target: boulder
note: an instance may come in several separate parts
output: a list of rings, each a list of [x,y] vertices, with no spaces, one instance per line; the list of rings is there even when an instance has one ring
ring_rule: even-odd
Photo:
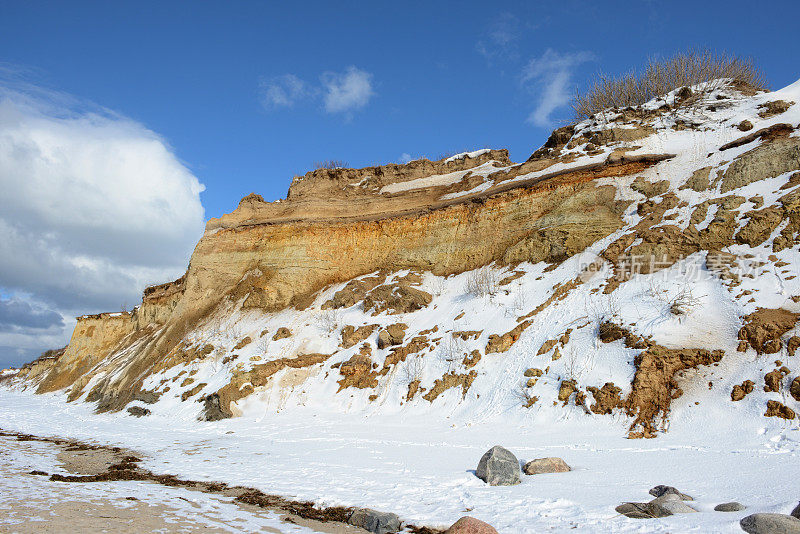
[[[757,513],[745,517],[740,521],[740,525],[743,530],[750,534],[800,534],[800,520],[789,515],[769,513]]]
[[[535,459],[526,463],[523,468],[523,472],[527,475],[531,475],[547,473],[559,473],[571,471],[570,467],[563,459],[556,457],[543,458]]]
[[[653,505],[657,505],[662,508],[667,510],[673,514],[690,513],[694,513],[698,511],[685,504],[679,495],[674,493],[666,493],[652,500],[649,504]]]
[[[649,490],[649,494],[655,497],[660,497],[666,494],[673,494],[678,495],[681,500],[693,500],[692,497],[681,492],[674,487],[670,486],[662,485],[657,485]]]
[[[726,502],[728,503],[723,503],[716,506],[714,508],[715,511],[724,512],[731,512],[740,511],[746,509],[745,506],[737,502]]]
[[[464,516],[457,521],[446,530],[444,534],[497,534],[497,530],[490,525],[473,517],[468,516]]]
[[[378,511],[367,508],[354,510],[348,519],[348,523],[355,526],[376,534],[385,534],[398,532],[401,526],[399,518],[396,514]]]
[[[513,485],[521,483],[519,460],[510,451],[498,445],[493,447],[482,456],[477,467],[476,476],[492,486],[505,485]]]
[[[138,406],[134,406],[127,408],[127,412],[131,415],[136,417],[140,417],[147,416],[151,414],[151,410]]]
[[[670,511],[654,503],[640,503],[626,502],[616,507],[615,509],[618,513],[630,518],[641,519],[646,519],[664,517],[674,515]]]
[[[800,519],[800,503],[798,503],[798,504],[791,513],[791,516]]]

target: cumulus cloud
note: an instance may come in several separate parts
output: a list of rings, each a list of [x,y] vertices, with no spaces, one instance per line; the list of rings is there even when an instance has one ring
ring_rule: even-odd
[[[324,90],[324,100],[326,112],[333,113],[349,112],[364,107],[374,94],[371,81],[372,75],[351,65],[343,73],[327,72],[322,75],[321,79]]]
[[[297,103],[303,101],[317,101],[321,99],[324,110],[328,113],[333,114],[343,113],[348,114],[366,106],[375,94],[372,83],[373,74],[352,66],[341,72],[327,71],[320,75],[320,84],[309,84],[293,74],[287,74],[260,81],[260,99],[263,108],[268,111],[292,107]]]
[[[23,300],[15,298],[4,300],[0,297],[0,332],[6,332],[30,330],[45,330],[54,327],[63,327],[65,322],[59,313]]]
[[[68,316],[77,313],[120,310],[121,305],[138,302],[144,284],[176,278],[185,270],[191,250],[203,231],[204,211],[198,195],[205,188],[177,158],[166,142],[158,135],[131,119],[61,94],[49,92],[33,86],[0,82],[0,270],[0,292],[15,297],[1,301],[0,324],[18,326],[13,333],[0,333],[0,346],[10,350],[35,347],[37,343],[52,343],[52,338],[20,337],[20,331],[49,321],[50,327],[60,326],[54,314]],[[59,331],[64,342],[69,332]]]
[[[269,110],[279,108],[292,107],[295,103],[308,97],[311,93],[310,88],[299,78],[293,74],[284,74],[284,75],[261,81],[261,102],[264,108]]]
[[[572,78],[575,68],[582,64],[593,60],[594,56],[591,52],[583,51],[572,53],[560,53],[548,48],[540,57],[531,59],[524,68],[521,77],[522,83],[537,95],[535,108],[527,118],[527,122],[542,127],[549,127],[553,126],[552,113],[568,104],[574,92]]]

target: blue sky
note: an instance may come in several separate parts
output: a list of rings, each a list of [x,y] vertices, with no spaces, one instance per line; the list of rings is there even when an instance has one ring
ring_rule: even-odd
[[[583,55],[570,68],[570,84],[578,86],[597,70],[616,73],[641,64],[647,57],[702,46],[754,57],[777,88],[800,78],[798,66],[800,3],[789,1],[764,4],[732,0],[716,2],[574,2],[554,2],[114,2],[3,2],[0,20],[0,52],[2,61],[33,69],[38,82],[128,115],[163,136],[206,188],[201,198],[208,217],[231,211],[241,197],[254,190],[270,200],[284,196],[292,174],[305,172],[317,160],[342,159],[354,167],[399,160],[403,154],[435,157],[444,152],[492,146],[509,148],[515,161],[524,160],[546,137],[551,127],[526,122],[543,87],[522,81],[527,64],[550,50],[561,56]],[[324,72],[342,73],[351,66],[369,74],[373,93],[364,106],[349,112],[326,112],[321,98],[301,100],[291,107],[267,110],[262,106],[264,85],[286,73],[317,87]],[[553,124],[569,116],[564,107],[552,113]]]
[[[782,1],[759,4],[735,0],[704,2],[441,2],[15,2],[0,0],[0,199],[0,366],[23,361],[68,339],[76,314],[129,308],[138,302],[143,286],[180,276],[206,219],[230,212],[244,195],[254,191],[271,200],[284,197],[292,176],[309,171],[316,160],[338,159],[357,167],[487,147],[508,148],[514,161],[524,161],[544,141],[551,130],[569,120],[568,98],[596,72],[615,74],[640,66],[648,57],[705,47],[755,59],[775,89],[800,79],[800,40],[797,36],[800,2]]]

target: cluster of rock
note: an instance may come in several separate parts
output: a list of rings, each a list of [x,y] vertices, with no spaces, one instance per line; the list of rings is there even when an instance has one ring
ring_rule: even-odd
[[[513,453],[501,446],[497,445],[488,450],[481,458],[476,469],[476,476],[488,484],[494,486],[502,486],[515,485],[521,483],[520,471],[528,475],[568,472],[572,469],[563,459],[555,457],[540,458],[529,461],[520,469],[520,462]]]

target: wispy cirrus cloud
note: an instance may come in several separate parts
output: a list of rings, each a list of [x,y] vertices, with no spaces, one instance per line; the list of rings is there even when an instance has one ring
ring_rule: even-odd
[[[305,101],[312,102],[321,100],[323,110],[330,114],[349,114],[366,106],[375,95],[372,74],[353,65],[340,72],[326,71],[319,76],[320,84],[309,84],[293,74],[286,74],[260,81],[260,100],[263,108],[268,111],[292,107],[296,104]]]
[[[499,14],[492,19],[488,23],[481,39],[477,41],[475,47],[478,53],[491,62],[497,59],[516,60],[520,56],[517,47],[517,43],[522,34],[522,25],[517,17],[507,11]]]
[[[575,70],[579,65],[595,60],[595,55],[588,51],[581,51],[569,53],[562,53],[548,48],[541,56],[531,59],[523,69],[520,78],[524,87],[535,95],[535,106],[527,118],[527,122],[537,126],[549,128],[554,124],[553,114],[559,109],[567,105],[571,99],[575,89],[572,79]]]
[[[266,109],[276,109],[280,108],[291,107],[296,103],[310,96],[311,89],[299,78],[292,74],[286,74],[268,79],[261,79],[260,84],[261,100],[262,106]]]

